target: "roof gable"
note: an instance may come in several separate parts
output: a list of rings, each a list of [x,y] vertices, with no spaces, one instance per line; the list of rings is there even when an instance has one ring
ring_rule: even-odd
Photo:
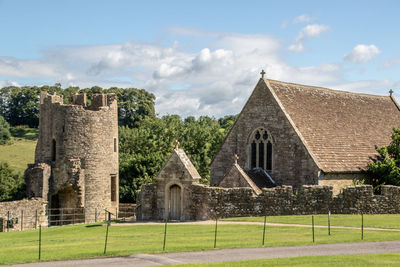
[[[157,176],[157,180],[167,179],[171,178],[175,178],[183,180],[192,180],[197,181],[201,178],[199,174],[194,166],[183,150],[178,148],[175,148],[170,156],[164,165],[161,169]]]
[[[222,179],[219,184],[220,187],[250,187],[257,194],[261,194],[262,190],[258,187],[246,173],[237,163],[234,163],[231,168]]]
[[[357,172],[365,168],[371,157],[376,154],[375,146],[383,146],[389,144],[392,128],[400,126],[400,113],[398,107],[391,97],[352,93],[317,87],[307,86],[264,79],[267,85],[280,101],[286,114],[299,132],[300,136],[321,169],[325,172]]]

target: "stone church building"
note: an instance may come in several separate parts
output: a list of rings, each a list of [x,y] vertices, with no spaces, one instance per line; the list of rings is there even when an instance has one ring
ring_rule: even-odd
[[[275,214],[286,214],[294,210],[301,214],[309,212],[303,209],[308,205],[301,202],[311,194],[312,201],[319,202],[322,198],[327,198],[325,209],[336,201],[342,212],[346,212],[344,206],[352,207],[356,202],[350,196],[355,194],[355,199],[359,199],[356,191],[346,191],[346,196],[334,201],[333,196],[339,194],[343,187],[352,185],[354,179],[363,179],[368,162],[376,156],[376,146],[380,147],[390,144],[392,127],[400,127],[400,107],[391,92],[389,96],[380,96],[348,92],[265,79],[262,71],[262,76],[225,139],[211,164],[210,179],[210,187],[198,184],[199,175],[183,150],[176,148],[160,172],[155,183],[143,186],[138,199],[138,220],[171,218],[181,220],[211,218],[211,211],[229,216],[236,215],[254,215],[270,207]],[[273,205],[280,205],[291,198],[293,207],[290,211],[275,212]],[[315,189],[308,189],[305,185],[316,185]],[[372,197],[372,189],[368,189],[368,198]],[[293,195],[293,191],[300,191],[299,196]],[[284,197],[276,203],[277,197]],[[276,187],[272,192],[270,187]]]
[[[400,108],[391,92],[390,96],[380,96],[354,93],[277,81],[263,78],[259,81],[211,164],[211,185],[217,186],[229,178],[225,176],[232,164],[234,154],[239,155],[238,163],[243,169],[248,170],[258,167],[265,170],[278,185],[290,185],[297,189],[302,185],[332,185],[335,189],[352,184],[354,178],[362,178],[367,165],[370,160],[376,153],[375,147],[387,145],[391,142],[392,127],[400,127]]]

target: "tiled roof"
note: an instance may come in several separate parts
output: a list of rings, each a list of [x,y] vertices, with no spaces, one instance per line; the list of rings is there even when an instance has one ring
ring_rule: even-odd
[[[390,143],[392,130],[393,127],[400,127],[400,113],[399,108],[390,96],[379,96],[353,93],[317,87],[288,83],[266,79],[266,83],[275,94],[282,105],[284,110],[300,133],[301,137],[319,166],[325,172],[356,172],[365,168],[371,157],[376,155],[375,146],[381,147]]]
[[[245,170],[246,173],[258,188],[269,188],[277,186],[275,182],[271,177],[264,169],[260,168],[255,168],[253,169]]]

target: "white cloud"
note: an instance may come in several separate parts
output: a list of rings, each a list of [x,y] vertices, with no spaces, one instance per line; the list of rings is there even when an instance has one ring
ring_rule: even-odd
[[[288,47],[289,50],[295,52],[300,52],[304,51],[305,48],[304,47],[303,43],[299,42],[297,42],[293,44]]]
[[[352,51],[348,54],[343,57],[347,61],[355,63],[364,63],[369,61],[381,53],[381,52],[378,47],[372,44],[370,45],[360,44],[356,46],[355,46]]]
[[[310,38],[319,36],[323,33],[329,30],[331,28],[327,25],[317,24],[310,24],[306,26],[301,30],[296,38],[294,43],[288,47],[289,50],[295,52],[300,52],[304,51],[304,42]]]
[[[0,88],[11,86],[20,86],[20,84],[16,82],[7,80],[3,80],[5,81],[0,81]]]
[[[330,85],[329,87],[335,89],[340,90],[344,90],[359,93],[365,93],[377,95],[389,95],[389,90],[392,88],[400,88],[400,80],[396,81],[386,80],[361,80],[363,81],[345,82]],[[396,94],[395,92],[395,96],[399,96]]]
[[[0,76],[7,77],[7,81],[0,81],[0,87],[11,84],[13,79],[33,77],[29,80],[47,81],[51,84],[58,82],[64,87],[72,85],[83,87],[98,85],[106,88],[114,86],[144,88],[156,95],[156,112],[161,115],[168,114],[178,114],[184,117],[191,115],[208,115],[218,117],[228,114],[235,114],[240,111],[259,78],[261,69],[267,72],[266,77],[278,80],[329,87],[344,83],[343,67],[339,64],[325,64],[295,67],[289,64],[283,55],[284,47],[280,40],[267,35],[247,35],[198,31],[190,38],[200,38],[207,41],[204,45],[188,50],[185,46],[175,42],[170,45],[163,45],[134,41],[111,45],[62,47],[48,51],[38,60],[22,60],[11,58],[0,57]],[[307,38],[316,36],[324,31],[311,27],[305,27],[301,35],[301,46]],[[189,35],[191,31],[180,28],[179,32]]]
[[[385,60],[383,64],[380,67],[380,69],[386,69],[391,68],[395,66],[400,65],[400,57],[393,57],[395,58],[390,58]]]
[[[293,23],[295,24],[302,23],[307,23],[312,21],[316,19],[314,18],[313,18],[306,14],[301,14],[303,15],[298,16],[293,19]]]

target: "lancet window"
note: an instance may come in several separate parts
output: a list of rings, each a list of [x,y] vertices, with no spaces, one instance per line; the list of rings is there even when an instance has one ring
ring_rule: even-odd
[[[250,137],[249,142],[249,166],[251,169],[259,167],[265,170],[272,170],[272,148],[273,148],[271,136],[265,128],[260,127],[254,131]]]

